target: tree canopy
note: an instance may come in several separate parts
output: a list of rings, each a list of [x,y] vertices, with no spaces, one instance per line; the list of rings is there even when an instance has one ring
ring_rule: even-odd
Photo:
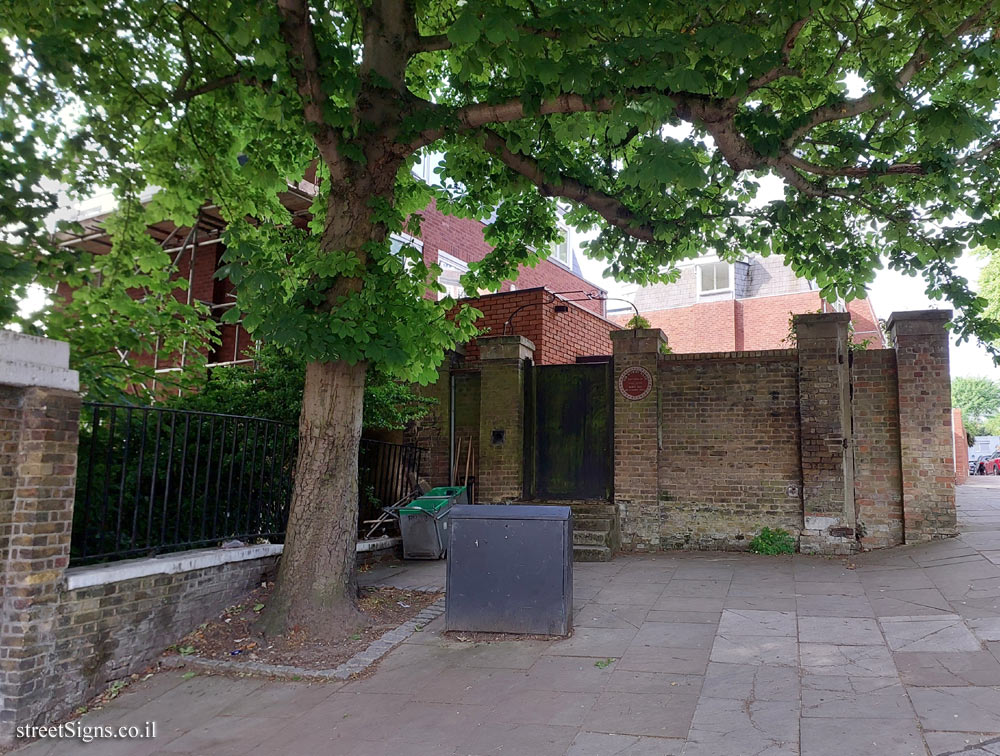
[[[963,422],[972,435],[987,435],[987,424],[994,428],[1000,419],[1000,382],[984,377],[957,377],[952,380],[952,399],[954,406],[962,410]]]
[[[998,246],[997,9],[990,3],[717,2],[704,4],[633,2],[312,2],[52,2],[7,4],[0,24],[6,41],[1,60],[5,240],[0,255],[7,317],[14,297],[29,280],[96,283],[65,321],[48,323],[54,335],[129,309],[124,286],[144,288],[151,306],[130,312],[108,342],[140,342],[152,330],[172,334],[182,322],[163,252],[141,237],[145,222],[167,218],[188,224],[209,198],[229,220],[227,274],[240,290],[237,316],[258,337],[290,346],[309,359],[371,360],[426,379],[442,348],[470,333],[468,318],[453,326],[441,318],[441,307],[421,296],[434,277],[413,249],[394,254],[381,233],[362,253],[322,249],[329,188],[364,169],[388,171],[389,195],[370,186],[367,207],[385,231],[419,228],[419,212],[432,197],[445,212],[493,219],[486,233],[497,252],[468,274],[478,287],[494,285],[553,242],[556,199],[571,204],[570,222],[601,230],[588,252],[607,261],[610,274],[643,282],[668,274],[676,260],[710,251],[729,257],[749,250],[783,255],[798,273],[817,280],[828,297],[861,295],[884,257],[892,267],[926,276],[930,295],[949,299],[958,309],[957,331],[992,338],[998,331],[951,264],[967,245]],[[98,186],[111,188],[121,201],[112,256],[98,262],[67,249],[47,249],[44,217],[58,201],[49,178],[84,196]],[[287,182],[315,176],[320,192],[309,224],[292,218],[277,199]],[[439,180],[429,185],[408,170],[421,149],[440,153]],[[786,197],[759,207],[750,203],[767,172],[785,181]],[[331,307],[326,295],[337,280],[364,281],[339,295]],[[148,187],[160,188],[153,204],[137,201]]]

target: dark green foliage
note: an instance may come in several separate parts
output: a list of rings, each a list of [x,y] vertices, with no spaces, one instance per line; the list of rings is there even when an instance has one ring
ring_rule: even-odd
[[[780,528],[776,529],[765,527],[751,541],[749,545],[749,551],[753,553],[768,555],[791,554],[796,552],[796,541],[786,530]]]
[[[263,345],[255,354],[255,366],[239,365],[215,368],[203,385],[167,401],[169,407],[267,418],[297,425],[302,403],[305,367],[304,361],[278,346]],[[366,377],[364,413],[364,426],[369,429],[402,430],[410,422],[424,416],[435,400],[419,396],[411,385],[397,381],[377,369],[371,369]]]

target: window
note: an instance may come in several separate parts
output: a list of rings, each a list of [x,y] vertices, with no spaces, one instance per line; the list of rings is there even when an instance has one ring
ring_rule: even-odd
[[[412,257],[422,255],[423,243],[422,241],[407,234],[392,234],[390,238],[390,252],[395,256],[403,258],[406,270],[410,270],[413,263]],[[411,249],[404,251],[403,247],[411,247]]]
[[[568,267],[571,267],[570,233],[567,228],[560,226],[559,230],[563,236],[563,240],[553,245],[550,257],[551,258]]]
[[[449,296],[458,299],[465,297],[466,293],[461,282],[461,276],[469,270],[467,263],[439,249],[438,262],[441,272],[438,281],[445,288],[445,292],[439,292],[439,300]]]
[[[412,172],[415,177],[430,185],[441,186],[441,178],[435,171],[442,161],[444,153],[428,151],[423,151],[420,155],[419,159],[413,167]]]
[[[699,296],[729,292],[733,291],[732,278],[732,266],[726,262],[713,262],[699,265],[697,269],[698,283],[698,292]]]

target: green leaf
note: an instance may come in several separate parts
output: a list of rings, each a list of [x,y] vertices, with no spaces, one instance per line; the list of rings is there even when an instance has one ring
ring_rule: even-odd
[[[455,45],[465,45],[474,43],[478,40],[482,31],[480,20],[470,8],[466,8],[458,16],[455,21],[449,28],[447,32],[448,39]]]

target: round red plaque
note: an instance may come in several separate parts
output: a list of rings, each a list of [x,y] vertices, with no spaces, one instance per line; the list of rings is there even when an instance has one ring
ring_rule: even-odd
[[[624,370],[621,374],[618,381],[618,388],[622,395],[628,399],[634,401],[643,399],[649,394],[652,386],[652,377],[647,369],[638,366],[634,366]]]

